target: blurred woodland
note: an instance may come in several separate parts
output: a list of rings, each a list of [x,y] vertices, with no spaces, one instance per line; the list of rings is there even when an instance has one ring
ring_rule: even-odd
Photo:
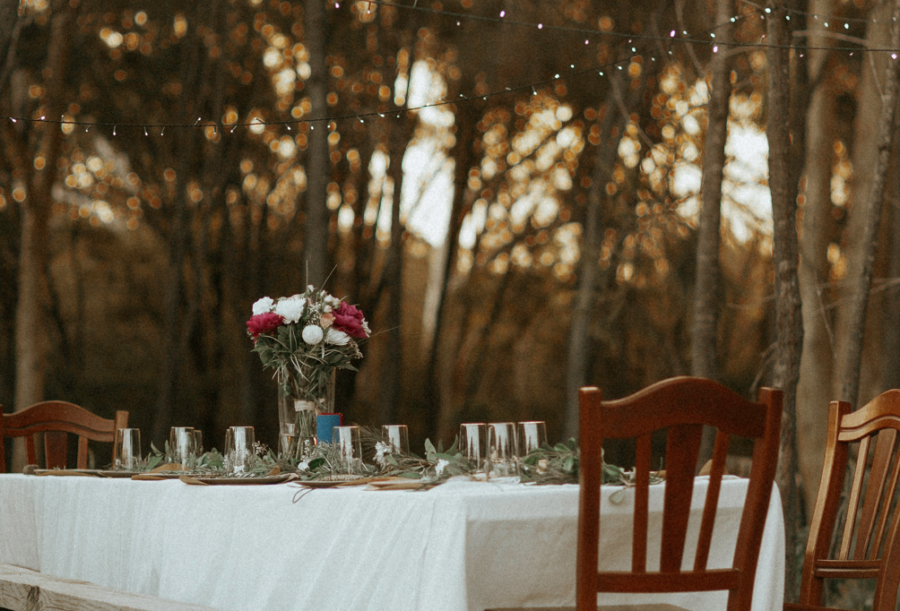
[[[296,294],[313,283],[360,306],[374,329],[356,373],[339,371],[337,405],[346,420],[363,424],[408,423],[415,448],[427,437],[451,443],[460,422],[544,419],[553,441],[577,435],[577,387],[591,383],[616,398],[672,375],[712,376],[749,398],[764,384],[787,391],[781,473],[790,548],[817,490],[829,400],[864,401],[900,383],[900,308],[895,307],[900,254],[895,128],[900,0],[769,0],[767,6],[743,0],[444,0],[207,0],[199,2],[116,0],[8,0],[0,4],[0,399],[7,412],[50,398],[72,401],[107,417],[120,408],[159,446],[171,425],[200,426],[215,446],[231,424],[255,425],[260,439],[275,442],[277,389],[252,352],[244,324],[256,298]]]

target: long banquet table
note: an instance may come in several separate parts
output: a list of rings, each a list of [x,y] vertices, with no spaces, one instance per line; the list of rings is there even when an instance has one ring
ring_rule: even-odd
[[[0,475],[0,563],[17,565],[57,577],[88,581],[103,586],[226,610],[309,610],[476,611],[496,607],[573,605],[578,485],[542,486],[452,481],[428,491],[368,491],[361,488],[303,489],[291,484],[260,486],[190,486],[176,480],[154,482],[96,478]],[[776,488],[770,507],[753,599],[753,611],[782,609],[784,540],[781,506]],[[604,486],[602,506],[601,567],[627,567],[630,561],[630,512],[633,491]],[[710,561],[721,567],[729,561],[746,481],[735,478],[724,481],[714,540],[728,542],[716,545]],[[629,598],[629,600],[665,601],[699,610],[724,608],[722,594]],[[653,488],[650,505],[659,524],[662,486]],[[708,481],[698,477],[694,497],[698,505]],[[611,595],[602,599],[605,605],[622,601]]]

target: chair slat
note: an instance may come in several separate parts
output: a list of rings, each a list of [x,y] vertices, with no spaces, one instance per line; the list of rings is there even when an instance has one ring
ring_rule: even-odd
[[[872,463],[868,477],[868,483],[866,487],[856,537],[856,541],[853,554],[853,559],[862,559],[867,557],[872,540],[872,535],[876,527],[875,521],[881,504],[891,459],[895,449],[896,431],[892,429],[888,429],[879,433],[876,437]]]
[[[676,572],[681,570],[683,559],[694,484],[694,479],[703,429],[702,425],[693,424],[670,426],[667,437],[666,462],[666,477],[662,533],[660,570],[664,572]]]
[[[876,502],[882,507],[878,514],[878,520],[874,531],[870,538],[871,541],[867,559],[877,559],[881,553],[888,524],[892,515],[891,502],[895,495],[900,474],[900,458],[895,458],[891,464],[891,458],[897,454],[900,437],[895,429],[884,430],[880,435],[889,434],[890,444],[886,443],[882,446],[889,449],[883,450],[887,455],[887,462],[890,466],[890,473],[886,477],[886,489],[879,497]]]
[[[67,465],[67,433],[56,431],[48,431],[43,434],[46,465],[47,469],[60,468],[65,468]]]
[[[635,501],[632,560],[632,571],[636,573],[647,572],[647,559],[649,500],[649,474],[651,462],[652,444],[651,436],[647,434],[638,438],[636,451],[635,474]]]
[[[88,462],[88,439],[85,437],[78,437],[77,468],[82,469],[87,468]],[[115,457],[115,452],[112,456]]]
[[[712,466],[709,476],[709,485],[705,501],[693,571],[699,571],[706,568],[712,543],[712,534],[718,506],[718,502],[727,454],[729,439],[729,435],[719,432],[716,436],[712,459]]]
[[[866,437],[861,441],[858,451],[855,472],[848,501],[847,512],[841,544],[839,559],[846,559],[850,558],[850,549],[852,544],[854,529],[856,524],[862,488],[864,483],[866,466],[869,450],[870,438]]]

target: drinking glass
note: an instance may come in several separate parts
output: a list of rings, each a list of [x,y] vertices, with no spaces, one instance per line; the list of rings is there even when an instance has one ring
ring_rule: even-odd
[[[516,453],[517,449],[515,424],[511,422],[500,422],[498,423],[489,423],[487,427],[488,453],[486,470],[490,477],[506,478],[518,476],[518,471]]]
[[[255,433],[253,426],[232,426],[226,431],[225,452],[225,466],[227,471],[235,474],[248,472],[252,467],[252,458],[254,454]]]
[[[193,427],[171,427],[169,439],[169,459],[170,461],[181,465],[183,470],[189,470],[193,468],[195,452],[194,439],[194,431]]]
[[[460,425],[459,442],[459,450],[464,456],[471,467],[478,471],[485,469],[485,461],[487,452],[486,443],[486,425],[483,423],[464,423]]]
[[[193,444],[194,452],[195,456],[199,458],[204,452],[203,439],[203,435],[202,430],[198,429],[194,429],[193,434]]]
[[[140,436],[140,430],[136,428],[117,429],[116,435],[117,453],[115,459],[115,469],[132,471],[138,468],[142,458]]]
[[[333,428],[333,443],[338,449],[339,470],[344,473],[355,473],[359,471],[362,455],[360,430],[358,426],[339,426]]]
[[[385,442],[391,444],[394,449],[393,451],[402,455],[409,455],[409,449],[408,429],[407,425],[396,424],[394,425],[382,425],[382,436]]]
[[[529,453],[542,447],[547,441],[546,425],[544,421],[525,421],[518,423],[517,432],[518,450],[517,454],[520,459],[525,457]]]
[[[282,432],[279,436],[279,456],[283,459],[298,459],[297,452],[299,444],[299,436],[289,432]]]

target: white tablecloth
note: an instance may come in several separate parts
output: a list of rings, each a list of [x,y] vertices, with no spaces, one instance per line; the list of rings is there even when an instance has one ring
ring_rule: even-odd
[[[14,564],[59,577],[89,581],[104,586],[235,611],[273,610],[358,611],[480,611],[488,607],[573,605],[578,486],[534,486],[452,481],[427,492],[399,491],[367,491],[357,488],[303,490],[291,485],[259,486],[190,486],[177,481],[150,482],[113,479],[0,475],[0,563]],[[784,542],[781,508],[776,489],[771,503],[755,587],[754,611],[781,610],[783,590]],[[601,567],[627,567],[630,561],[630,490],[618,504],[610,501],[614,488],[603,488]],[[712,563],[728,564],[746,481],[725,480],[715,539],[731,541],[713,549]],[[666,596],[655,599],[701,609],[724,609],[721,594]],[[661,512],[662,487],[654,487],[650,506]],[[699,477],[694,496],[698,505],[707,484]],[[615,596],[602,599],[614,605]]]

